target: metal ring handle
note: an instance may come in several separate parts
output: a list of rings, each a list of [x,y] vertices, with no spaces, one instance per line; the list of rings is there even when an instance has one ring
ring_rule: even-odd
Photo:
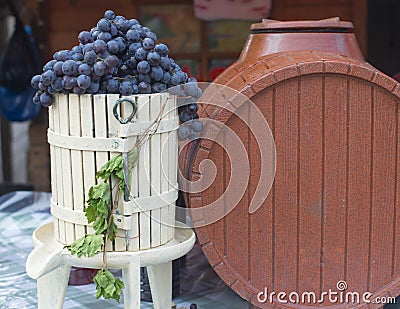
[[[119,98],[115,103],[113,107],[113,112],[114,116],[121,124],[125,124],[131,121],[132,119],[135,115],[137,111],[137,103],[132,100],[128,98]],[[127,102],[131,104],[132,108],[132,112],[128,117],[124,118],[123,118],[119,115],[117,110],[118,106],[122,104],[123,102]]]

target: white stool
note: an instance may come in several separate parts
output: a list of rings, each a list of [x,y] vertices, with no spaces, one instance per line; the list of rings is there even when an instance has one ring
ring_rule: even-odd
[[[193,231],[183,224],[179,223],[175,229],[175,236],[173,240],[157,248],[133,252],[107,252],[107,264],[110,269],[122,269],[123,280],[125,285],[124,296],[124,308],[135,309],[140,309],[140,267],[147,267],[148,276],[152,294],[154,309],[164,309],[171,308],[172,302],[172,260],[179,258],[191,250],[195,242],[195,235]],[[37,229],[33,234],[34,249],[28,257],[26,265],[27,274],[33,279],[37,279],[38,299],[38,309],[55,309],[62,308],[66,292],[71,266],[101,269],[103,262],[101,253],[89,258],[72,256],[67,249],[63,249],[63,245],[56,241],[53,234],[53,224],[49,223]]]

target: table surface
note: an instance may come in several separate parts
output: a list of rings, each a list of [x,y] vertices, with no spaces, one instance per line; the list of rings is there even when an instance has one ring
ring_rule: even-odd
[[[49,212],[50,193],[28,192],[13,192],[0,197],[0,309],[16,308],[23,309],[37,308],[36,281],[28,277],[25,270],[26,259],[33,247],[31,236],[36,228],[53,220]],[[173,300],[178,309],[189,308],[191,303],[196,303],[199,309],[203,308],[224,309],[222,308],[243,309],[248,308],[248,304],[228,288],[212,270],[197,244],[188,254],[186,265],[180,272],[181,280],[181,294]],[[63,308],[78,308],[82,309],[93,308],[99,309],[106,308],[122,308],[124,304],[95,298],[95,288],[94,284],[78,286],[68,286],[67,293]],[[153,308],[151,303],[141,302],[141,308]]]

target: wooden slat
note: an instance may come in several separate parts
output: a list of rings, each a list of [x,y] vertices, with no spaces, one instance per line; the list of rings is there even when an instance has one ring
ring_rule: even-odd
[[[113,108],[115,103],[119,98],[119,94],[109,94],[103,97],[106,101],[106,105],[107,123],[108,138],[113,137],[118,135],[119,121],[113,116]],[[121,238],[119,238],[118,245],[118,251],[126,251],[125,239],[121,245]],[[114,244],[109,240],[106,245],[108,251],[115,250],[115,242]],[[110,152],[109,159],[121,154],[116,152]],[[116,197],[115,195],[116,191],[114,189],[111,202],[113,203]],[[119,197],[119,203],[123,198],[123,192],[120,192]],[[114,187],[116,183],[116,181],[112,179],[111,182],[111,186]],[[120,107],[118,111],[120,114]]]
[[[323,168],[324,174],[323,193],[323,200],[322,229],[321,233],[322,244],[321,261],[322,265],[321,284],[321,291],[328,291],[331,287],[336,287],[337,282],[345,279],[345,274],[346,262],[345,255],[347,248],[346,236],[347,232],[347,210],[348,206],[346,185],[347,187],[347,156],[348,142],[347,137],[348,91],[348,82],[346,77],[340,78],[336,76],[326,76],[323,81],[324,99],[324,116],[323,149],[324,163]]]
[[[349,91],[352,95],[349,98],[349,126],[348,141],[349,145],[358,145],[358,147],[349,147],[349,156],[348,160],[349,164],[348,181],[348,206],[347,219],[349,223],[353,218],[357,218],[357,224],[348,224],[348,232],[347,241],[349,245],[347,249],[346,256],[347,263],[346,268],[346,281],[350,287],[359,287],[363,292],[368,290],[368,268],[370,211],[370,191],[371,169],[371,119],[372,115],[371,106],[371,88],[370,86],[353,83],[349,83]]]
[[[177,146],[178,148],[177,139],[177,131],[173,131],[169,133],[168,144],[169,142],[168,155],[168,167],[165,167],[168,174],[169,190],[173,189],[176,183],[177,173]],[[168,223],[169,223],[167,235],[168,235],[168,240],[172,239],[174,236],[175,227],[174,229],[175,219],[175,214],[176,210],[175,203],[169,205],[168,216],[169,216]],[[167,99],[166,109],[168,113],[166,118],[169,119],[173,118],[176,114],[176,109],[175,102],[171,97]],[[164,98],[166,98],[168,94],[163,94]]]
[[[398,105],[396,113],[397,115],[396,132],[397,138],[396,151],[397,155],[396,166],[397,171],[396,178],[396,196],[395,211],[393,219],[393,240],[394,244],[393,251],[392,274],[392,277],[400,277],[400,258],[399,260],[400,252],[400,207],[398,206],[400,201],[400,182],[399,178],[400,174],[400,153],[399,149],[400,145],[400,130],[399,126],[400,122],[400,109]]]
[[[139,155],[138,168],[138,181],[139,179],[138,187],[139,197],[149,196],[150,194],[150,166],[149,142],[146,142],[142,147]],[[151,248],[151,241],[150,237],[151,233],[150,212],[142,212],[139,214],[140,226],[140,250]],[[150,102],[149,97],[144,95],[138,97],[138,108],[137,115],[138,121],[148,121],[150,117],[150,108],[149,104]]]
[[[150,144],[150,160],[151,168],[150,172],[151,186],[151,195],[157,195],[161,193],[161,176],[162,172],[161,159],[161,139],[160,134],[156,134],[151,137]],[[154,247],[161,245],[161,209],[156,209],[151,212],[151,246]],[[150,117],[151,121],[157,118],[160,111],[161,104],[161,100],[162,96],[151,96],[150,109]]]
[[[57,183],[57,170],[56,151],[54,146],[50,145],[50,153],[51,175],[51,181],[52,199],[54,203],[58,204]],[[54,116],[55,110],[56,108],[54,103],[53,105],[49,107],[49,129],[53,131],[54,131]],[[54,220],[54,234],[56,239],[59,239],[60,236],[59,231],[59,221],[56,217]]]
[[[83,178],[82,151],[76,150],[71,150],[71,160],[72,176],[73,206],[74,210],[83,211],[84,209],[84,194],[83,187],[84,189]],[[78,95],[71,94],[69,97],[69,128],[71,136],[81,136],[81,122],[80,103],[80,99]],[[75,225],[75,236],[77,240],[85,235],[85,227],[82,225]]]
[[[271,256],[274,265],[273,282],[273,289],[288,292],[297,290],[298,248],[298,213],[297,209],[298,197],[298,183],[299,179],[298,170],[298,143],[299,139],[298,106],[298,80],[292,80],[275,88],[275,95],[274,121],[273,125],[277,156],[276,175],[273,190],[273,220],[272,232],[274,245]],[[269,115],[266,111],[263,115]],[[265,252],[264,248],[261,252]]]
[[[72,180],[71,157],[71,152],[69,149],[61,148],[62,168],[63,192],[63,208],[73,209],[72,186]],[[60,95],[59,98],[60,124],[60,133],[65,135],[69,135],[69,97],[65,95]],[[72,243],[75,239],[75,231],[74,224],[65,222],[65,239],[67,244]]]
[[[83,137],[94,137],[94,130],[93,123],[94,125],[93,114],[93,103],[91,95],[83,95],[80,97],[81,109],[81,128]],[[90,187],[96,184],[95,173],[96,173],[95,164],[95,156],[94,152],[90,151],[82,151],[82,159],[84,168],[83,171],[83,185],[85,194],[84,195],[86,201]],[[94,229],[90,226],[85,230],[89,234],[94,233]]]
[[[299,194],[298,199],[299,215],[298,219],[299,227],[298,277],[302,282],[299,292],[310,291],[318,292],[320,289],[320,276],[321,264],[320,260],[321,244],[321,228],[322,202],[321,198],[322,176],[322,95],[321,91],[322,85],[322,77],[308,76],[303,76],[299,79],[301,91],[299,98],[299,119],[300,123],[299,128],[299,141],[300,145],[299,156]]]
[[[393,100],[386,92],[375,86],[373,93],[373,111],[374,115],[373,122],[373,158],[372,171],[373,175],[372,190],[371,230],[372,236],[370,246],[370,271],[369,290],[375,291],[390,282],[392,273],[393,227],[395,192],[395,172],[396,168],[395,164],[397,155],[395,152],[397,139],[396,135],[396,108],[398,101]]]

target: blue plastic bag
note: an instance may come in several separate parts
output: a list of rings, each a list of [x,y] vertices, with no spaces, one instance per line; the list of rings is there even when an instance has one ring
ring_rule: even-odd
[[[0,87],[0,109],[5,118],[10,121],[15,121],[20,122],[35,118],[38,114],[41,108],[40,104],[34,104],[32,100],[33,96],[35,95],[35,91],[32,87],[28,87],[23,90],[15,91],[10,90],[4,87]]]

